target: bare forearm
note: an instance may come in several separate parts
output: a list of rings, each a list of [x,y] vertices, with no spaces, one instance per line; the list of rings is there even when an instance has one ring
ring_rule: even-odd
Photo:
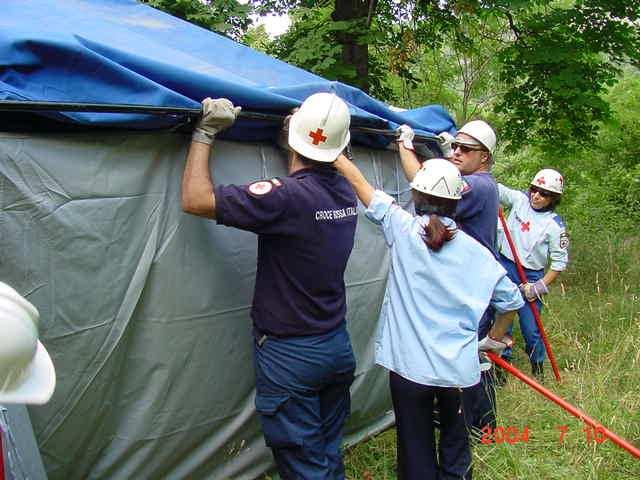
[[[212,179],[209,168],[209,159],[211,151],[211,146],[203,143],[196,142],[192,142],[189,149],[182,181],[182,209],[188,213],[209,218],[215,218],[215,200],[213,179]]]
[[[414,178],[421,166],[420,162],[419,162],[415,152],[404,147],[403,143],[399,141],[398,145],[399,153],[401,161],[401,165],[404,172],[406,178],[410,183]]]
[[[341,154],[334,163],[334,165],[339,172],[349,181],[358,197],[363,204],[368,207],[372,199],[375,190],[369,183],[355,164],[348,159],[348,158]]]
[[[559,271],[552,270],[548,270],[545,274],[542,279],[546,286],[550,285],[557,279],[561,272]]]
[[[489,333],[489,336],[495,339],[502,339],[511,325],[514,319],[516,311],[510,311],[505,313],[499,314],[496,315],[496,319]]]

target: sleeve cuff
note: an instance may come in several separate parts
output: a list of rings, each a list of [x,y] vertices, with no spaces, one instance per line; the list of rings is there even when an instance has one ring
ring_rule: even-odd
[[[225,225],[225,215],[227,211],[227,205],[226,198],[224,194],[224,186],[220,185],[216,185],[214,189],[216,219],[216,223],[223,225]]]
[[[371,201],[365,212],[366,216],[372,220],[379,223],[384,219],[394,201],[392,197],[380,190],[375,190]]]

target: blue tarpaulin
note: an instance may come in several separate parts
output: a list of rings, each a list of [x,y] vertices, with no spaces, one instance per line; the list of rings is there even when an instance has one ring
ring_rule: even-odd
[[[15,100],[144,105],[198,108],[201,100],[207,96],[228,98],[248,111],[285,114],[314,92],[334,92],[349,103],[354,123],[379,128],[394,129],[405,122],[427,136],[444,131],[455,132],[453,120],[441,106],[434,105],[403,112],[392,111],[387,105],[348,85],[328,80],[273,58],[226,38],[132,0],[3,0],[0,18],[0,99]],[[178,115],[115,114],[111,113],[46,113],[50,118],[82,125],[145,129],[170,128],[184,123],[184,118]],[[226,133],[226,138],[236,140],[272,140],[276,127],[266,128],[263,122],[243,120]]]

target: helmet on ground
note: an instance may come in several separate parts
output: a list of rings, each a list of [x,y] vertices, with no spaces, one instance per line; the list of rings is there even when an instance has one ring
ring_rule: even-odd
[[[54,367],[50,357],[45,348],[38,339],[38,326],[39,314],[36,308],[7,284],[0,282],[0,351],[0,403],[39,404],[46,403],[52,395],[55,387],[56,379]]]
[[[336,95],[329,93],[317,93],[308,97],[291,117],[289,125],[288,142],[291,148],[305,157],[321,162],[333,162],[347,145],[350,139],[350,116],[349,109],[345,102]]]
[[[412,189],[416,190],[423,193],[437,197],[451,199],[460,199],[463,186],[461,174],[458,169],[453,163],[441,158],[426,160],[420,169],[416,174],[410,185]]]
[[[493,155],[496,145],[496,136],[494,131],[489,124],[481,120],[474,120],[467,123],[457,132],[459,133],[463,133],[473,138],[483,146]],[[465,140],[456,137],[456,143],[466,144]]]
[[[532,186],[561,195],[563,193],[564,181],[563,176],[557,171],[553,169],[541,169],[534,177],[531,183]]]

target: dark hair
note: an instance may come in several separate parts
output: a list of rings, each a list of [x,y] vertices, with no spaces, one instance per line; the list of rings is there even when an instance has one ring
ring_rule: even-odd
[[[422,215],[429,214],[429,222],[424,228],[422,238],[428,248],[434,251],[439,251],[446,242],[454,238],[457,231],[456,228],[446,227],[438,216],[445,216],[450,218],[454,218],[458,200],[432,196],[412,189],[416,212]]]
[[[455,236],[457,229],[445,227],[438,216],[435,214],[431,214],[429,218],[429,223],[424,228],[424,232],[422,237],[424,242],[428,248],[434,251],[438,251],[441,249],[445,242],[452,240]]]

